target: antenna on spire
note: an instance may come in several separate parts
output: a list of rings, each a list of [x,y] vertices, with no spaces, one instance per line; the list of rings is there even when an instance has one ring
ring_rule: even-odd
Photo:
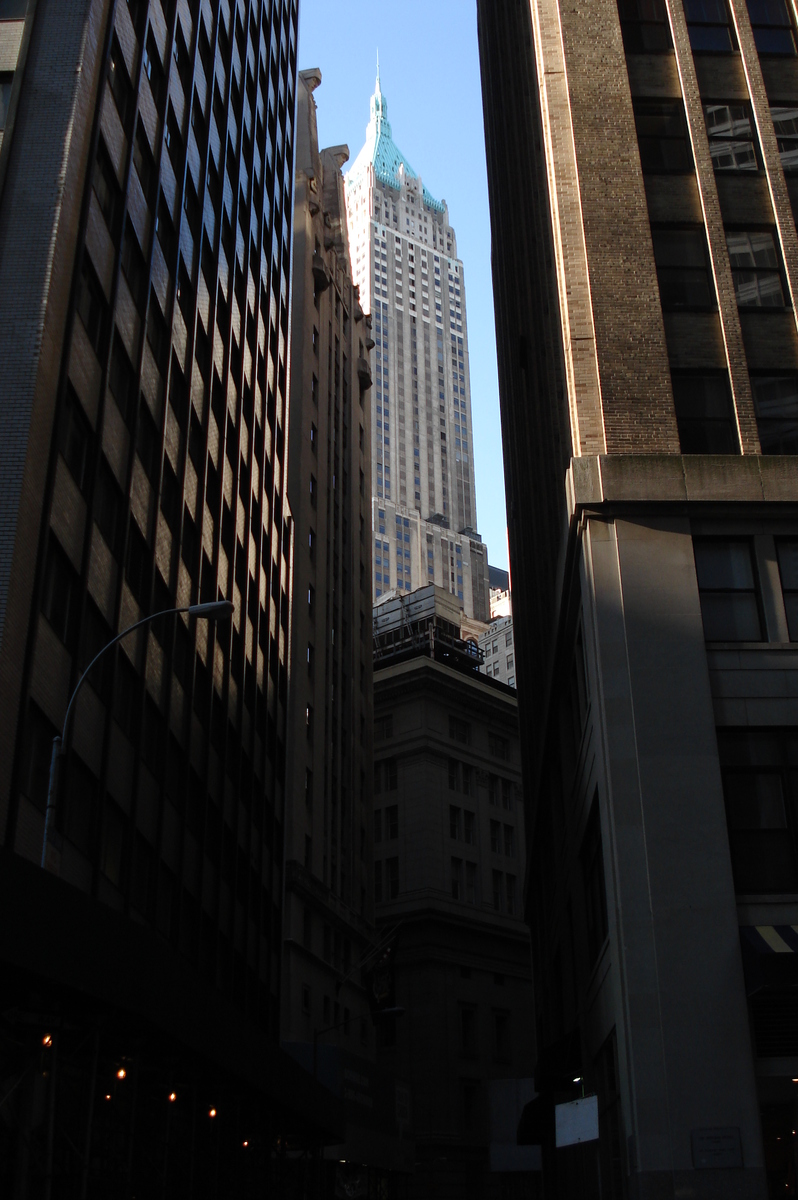
[[[376,84],[376,91],[380,92],[380,79],[379,56],[379,51],[377,47],[377,61]]]

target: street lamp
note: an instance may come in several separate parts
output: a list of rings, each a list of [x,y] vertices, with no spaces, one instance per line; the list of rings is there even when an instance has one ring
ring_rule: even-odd
[[[41,868],[46,868],[47,849],[51,838],[57,796],[59,767],[66,740],[69,720],[77,696],[88,675],[100,657],[113,646],[135,630],[162,617],[186,613],[191,616],[212,621],[221,621],[231,616],[234,610],[234,602],[229,600],[219,600],[163,610],[142,618],[118,634],[95,655],[81,676],[71,696],[67,707],[61,734],[54,737],[52,751],[41,861]]]

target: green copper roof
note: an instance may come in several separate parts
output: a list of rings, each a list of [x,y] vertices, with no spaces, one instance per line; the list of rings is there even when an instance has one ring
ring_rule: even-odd
[[[396,190],[400,189],[400,166],[407,178],[418,179],[417,174],[393,141],[391,126],[387,117],[387,102],[381,90],[378,63],[375,91],[370,100],[370,118],[366,133],[366,141],[348,174],[355,177],[362,172],[369,163],[373,164],[375,175],[380,182]],[[433,197],[427,188],[423,186],[423,198],[425,205],[437,212],[445,212],[445,205]]]

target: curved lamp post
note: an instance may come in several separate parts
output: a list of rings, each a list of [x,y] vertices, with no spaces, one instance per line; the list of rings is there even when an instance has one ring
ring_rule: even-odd
[[[225,620],[234,612],[234,603],[226,599],[159,611],[143,618],[119,633],[101,649],[88,665],[76,685],[68,703],[61,734],[54,736],[50,769],[41,862],[41,867],[45,869],[48,845],[50,841],[57,797],[59,767],[66,741],[69,721],[76,698],[89,673],[103,654],[133,631],[162,617],[186,613],[190,616],[213,621]]]

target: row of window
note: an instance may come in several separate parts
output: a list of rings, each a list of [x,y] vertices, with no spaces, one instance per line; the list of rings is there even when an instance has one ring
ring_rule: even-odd
[[[642,170],[646,174],[681,174],[694,172],[694,163],[682,99],[656,99],[635,97],[633,103]],[[763,163],[750,104],[746,101],[704,101],[703,108],[712,163],[716,173],[741,172],[748,174],[760,172]],[[770,110],[783,168],[786,174],[798,173],[798,106],[793,103],[772,104]]]
[[[768,640],[759,578],[753,544],[750,538],[695,538],[693,544],[705,639],[710,642],[757,642]],[[775,543],[785,611],[790,641],[798,641],[798,538],[777,538]]]
[[[618,0],[624,46],[627,54],[670,52],[673,47],[666,8],[664,0]],[[685,0],[684,9],[693,53],[731,54],[738,49],[734,27],[726,0]],[[798,51],[798,44],[791,10],[786,0],[747,0],[748,12],[758,53],[764,55],[794,57]]]

